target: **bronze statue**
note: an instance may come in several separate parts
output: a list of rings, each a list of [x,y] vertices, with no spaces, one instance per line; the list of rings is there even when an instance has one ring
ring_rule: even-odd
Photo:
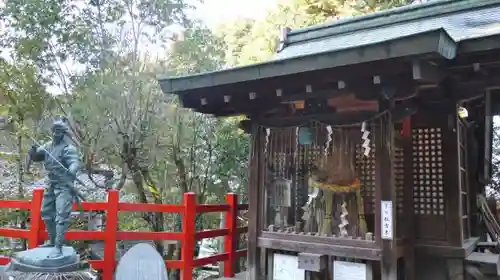
[[[29,153],[29,158],[35,162],[43,162],[45,168],[48,173],[48,185],[44,193],[41,211],[42,218],[45,223],[49,238],[48,241],[41,247],[55,247],[48,258],[57,258],[62,256],[62,248],[64,241],[64,235],[68,228],[70,220],[70,214],[72,210],[73,201],[78,198],[74,186],[76,175],[80,167],[80,160],[76,148],[68,141],[68,127],[63,120],[56,120],[52,126],[52,141],[40,146],[36,144],[32,147]]]
[[[74,248],[70,246],[64,246],[64,235],[68,228],[74,200],[78,203],[82,197],[74,187],[75,180],[81,182],[76,176],[81,164],[76,148],[70,141],[69,129],[64,119],[53,122],[51,130],[53,140],[42,145],[32,138],[35,143],[28,153],[27,170],[31,162],[42,162],[47,172],[48,182],[44,193],[41,210],[41,214],[46,226],[49,238],[46,243],[38,247],[15,253],[12,257],[9,265],[5,270],[9,277],[14,280],[29,279],[92,279],[90,269],[87,263],[80,261],[80,257]]]

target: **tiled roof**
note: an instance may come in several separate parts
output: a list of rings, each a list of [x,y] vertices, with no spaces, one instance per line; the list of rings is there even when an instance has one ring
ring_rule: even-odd
[[[474,38],[500,34],[500,1],[496,1],[496,5],[490,5],[493,1],[484,0],[468,1],[461,0],[449,5],[450,1],[439,1],[430,5],[417,5],[407,8],[396,9],[364,17],[355,18],[324,26],[312,27],[302,30],[291,32],[287,40],[293,42],[276,55],[277,60],[320,53],[336,51],[384,42],[421,33],[443,27],[452,38],[456,42]],[[457,5],[454,12],[436,15],[445,3],[448,6]],[[367,28],[356,28],[369,25],[372,21],[374,26]],[[471,10],[466,4],[470,4],[478,8]],[[404,18],[417,18],[406,22]],[[323,36],[326,34],[333,34],[330,36]],[[458,7],[461,3],[463,7]]]
[[[184,106],[191,108],[200,108],[199,96],[187,97],[193,91],[204,88],[212,88],[211,94],[217,91],[215,87],[296,74],[315,70],[326,69],[403,57],[427,56],[431,55],[448,60],[454,59],[457,53],[477,52],[482,50],[500,47],[495,38],[500,34],[500,0],[441,0],[423,4],[413,5],[395,9],[296,30],[289,32],[284,42],[284,47],[268,62],[210,72],[176,77],[158,77],[163,92],[181,95]],[[204,113],[216,113],[212,111],[205,108]],[[216,112],[223,115],[227,112]],[[478,38],[485,40],[474,40]]]

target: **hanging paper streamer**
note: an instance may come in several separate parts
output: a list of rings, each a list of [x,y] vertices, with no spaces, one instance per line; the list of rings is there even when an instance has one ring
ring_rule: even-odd
[[[267,151],[269,140],[270,132],[270,128],[266,128],[265,144],[264,147],[264,155],[268,154],[267,153]]]
[[[342,237],[347,237],[348,235],[347,227],[349,224],[347,217],[348,216],[347,205],[345,201],[344,201],[341,206],[341,210],[340,219],[341,221],[339,225],[338,225],[341,238]]]
[[[363,143],[362,142],[362,147],[364,150],[364,156],[368,157],[371,149],[370,146],[370,141],[369,137],[370,133],[367,129],[366,126],[366,122],[363,122],[361,127],[362,137],[361,136]]]
[[[326,128],[327,132],[327,139],[324,150],[324,155],[327,156],[328,154],[328,149],[330,144],[332,140],[332,128],[329,124]]]
[[[313,200],[317,198],[319,193],[319,188],[314,188],[311,193],[308,194],[308,199],[306,203],[302,206],[303,213],[302,220],[307,221],[309,220],[311,209],[311,205],[313,201]]]

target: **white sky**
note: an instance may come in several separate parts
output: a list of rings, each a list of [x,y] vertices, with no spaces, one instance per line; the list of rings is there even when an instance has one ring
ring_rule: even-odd
[[[277,1],[275,0],[204,0],[204,3],[199,5],[197,10],[194,12],[194,16],[204,21],[209,27],[213,27],[218,24],[241,17],[256,18],[263,18],[265,15],[267,10],[275,5]]]

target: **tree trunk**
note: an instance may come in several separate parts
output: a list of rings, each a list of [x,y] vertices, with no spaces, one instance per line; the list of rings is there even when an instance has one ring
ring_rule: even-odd
[[[17,163],[17,190],[18,194],[17,195],[19,200],[24,200],[24,188],[23,184],[24,178],[24,174],[22,158],[23,152],[23,141],[22,136],[20,133],[17,137],[17,153],[18,153],[16,161]],[[27,229],[27,215],[26,211],[20,211],[20,229]],[[27,242],[24,238],[21,243],[22,250],[27,250]],[[23,118],[20,116],[18,125],[19,125],[18,131],[21,130],[23,125]]]

